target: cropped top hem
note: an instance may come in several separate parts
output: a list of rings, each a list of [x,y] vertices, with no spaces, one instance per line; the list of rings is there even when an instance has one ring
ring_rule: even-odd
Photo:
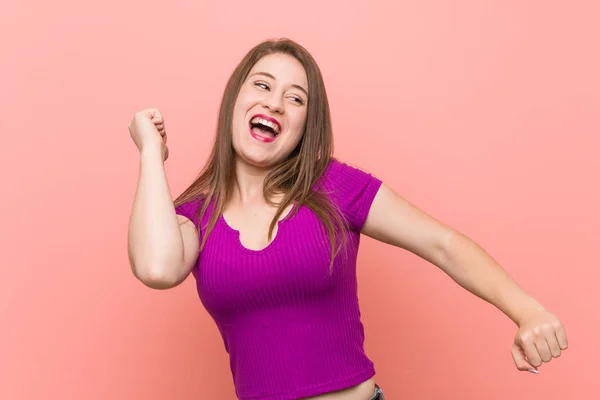
[[[297,400],[303,398],[316,396],[351,388],[360,384],[375,376],[375,370],[373,366],[365,370],[350,376],[330,382],[283,393],[258,395],[241,395],[238,400]]]

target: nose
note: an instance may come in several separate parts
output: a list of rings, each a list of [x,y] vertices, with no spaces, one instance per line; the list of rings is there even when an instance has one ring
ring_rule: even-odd
[[[283,113],[284,109],[282,100],[282,96],[274,91],[268,94],[264,99],[262,103],[264,107],[268,109],[274,113]]]

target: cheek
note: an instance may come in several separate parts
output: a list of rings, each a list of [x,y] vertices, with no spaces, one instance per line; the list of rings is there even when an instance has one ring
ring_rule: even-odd
[[[232,125],[233,132],[234,136],[241,133],[240,131],[245,128],[246,122],[246,113],[247,109],[245,103],[244,105],[243,99],[239,99],[234,106],[233,112]]]
[[[293,114],[291,119],[291,123],[293,130],[295,134],[300,135],[302,134],[305,128],[306,118],[306,112],[304,111],[300,111],[298,112]]]

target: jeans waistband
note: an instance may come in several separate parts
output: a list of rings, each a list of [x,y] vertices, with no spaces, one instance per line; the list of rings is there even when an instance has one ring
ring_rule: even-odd
[[[380,387],[376,384],[375,385],[375,389],[373,395],[370,399],[371,400],[384,400],[384,396],[383,392]]]

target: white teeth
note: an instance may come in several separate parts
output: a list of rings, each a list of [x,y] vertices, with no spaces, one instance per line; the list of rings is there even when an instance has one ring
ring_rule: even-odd
[[[273,132],[279,133],[279,126],[276,124],[261,118],[257,117],[255,119],[254,117],[251,121],[252,124],[261,124],[269,127],[275,131]]]

